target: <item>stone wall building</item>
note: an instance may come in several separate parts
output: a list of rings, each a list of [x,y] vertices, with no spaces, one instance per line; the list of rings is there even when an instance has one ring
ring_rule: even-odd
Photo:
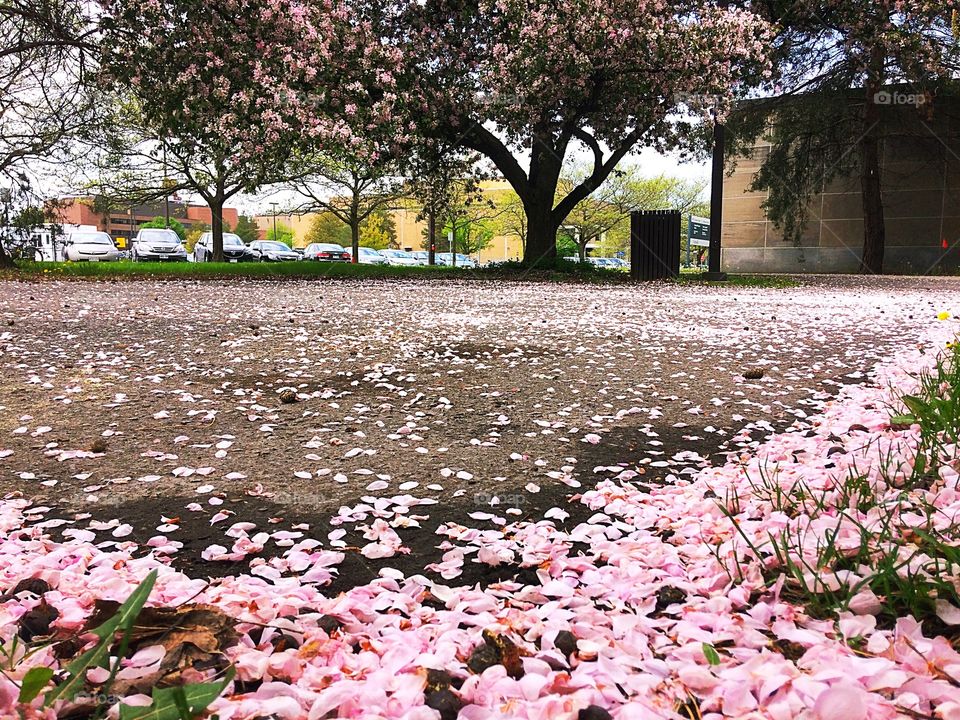
[[[911,274],[957,273],[960,269],[960,114],[936,111],[929,115],[912,108],[889,108],[882,143],[881,168],[886,231],[885,272]],[[722,266],[728,272],[821,273],[856,272],[860,262],[864,229],[858,159],[853,148],[840,175],[822,188],[809,203],[809,221],[799,242],[788,241],[767,217],[763,205],[766,194],[749,191],[755,174],[770,152],[769,143],[759,142],[747,156],[739,159],[734,173],[725,179],[723,197]]]

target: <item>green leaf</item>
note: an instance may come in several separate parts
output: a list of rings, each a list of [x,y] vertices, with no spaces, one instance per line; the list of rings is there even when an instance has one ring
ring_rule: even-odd
[[[915,423],[916,419],[911,415],[896,415],[890,418],[890,423],[894,425],[911,425]]]
[[[73,661],[67,666],[68,680],[46,695],[45,707],[49,707],[56,700],[72,700],[86,683],[86,671],[91,668],[100,666],[109,655],[111,641],[118,630],[129,632],[151,592],[157,576],[157,571],[153,569],[118,609],[116,614],[91,632],[100,639],[96,645]]]
[[[191,720],[193,714],[187,699],[186,693],[183,687],[174,687],[173,700],[177,709],[181,720]]]
[[[38,666],[30,669],[25,675],[21,683],[21,687],[18,700],[21,703],[29,704],[38,696],[40,692],[49,682],[53,678],[54,671],[48,667]]]
[[[192,684],[181,687],[169,688],[155,688],[152,693],[153,703],[149,706],[138,706],[120,705],[120,720],[188,720],[201,714],[212,702],[218,698],[233,678],[236,671],[231,667],[222,681],[218,682]],[[188,714],[184,717],[184,708]]]
[[[720,656],[716,649],[710,643],[703,643],[702,647],[703,653],[708,663],[712,666],[718,665],[722,662]]]
[[[912,414],[917,417],[925,415],[929,408],[927,402],[921,398],[914,396],[906,395],[902,397],[902,401]]]

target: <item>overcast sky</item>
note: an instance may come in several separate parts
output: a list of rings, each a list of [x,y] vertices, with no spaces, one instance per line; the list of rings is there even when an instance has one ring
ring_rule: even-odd
[[[630,155],[622,161],[622,165],[639,165],[642,175],[649,177],[664,175],[676,177],[688,180],[709,180],[710,170],[708,162],[680,161],[679,156],[674,154],[662,154],[650,148],[645,148],[639,153]],[[291,195],[287,193],[273,193],[263,192],[254,197],[239,197],[228,205],[237,208],[241,215],[266,215],[272,213],[271,202],[277,202],[278,210],[291,202]],[[571,160],[578,159],[589,160],[589,156],[584,152],[580,158],[571,154]],[[705,191],[705,197],[708,197],[709,187]]]

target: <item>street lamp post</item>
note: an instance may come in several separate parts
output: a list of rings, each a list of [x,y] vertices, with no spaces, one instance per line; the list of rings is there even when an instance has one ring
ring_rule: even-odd
[[[164,187],[164,206],[165,228],[169,229],[170,225],[169,190],[169,180],[167,176],[166,145],[164,141],[163,146],[163,157],[164,177],[163,181]]]
[[[703,275],[704,279],[720,281],[727,279],[727,275],[721,271],[721,253],[722,207],[724,171],[725,137],[725,130],[724,126],[714,110],[714,120],[711,197],[709,248],[709,265],[708,272]]]
[[[277,230],[277,215],[276,210],[278,203],[274,202],[270,203],[272,208],[274,237],[273,239],[275,242],[279,240]]]
[[[714,109],[713,114],[713,170],[710,188],[710,258],[708,270],[703,275],[704,280],[726,280],[728,275],[720,270],[720,239],[723,228],[723,186],[724,156],[726,135],[724,126]]]

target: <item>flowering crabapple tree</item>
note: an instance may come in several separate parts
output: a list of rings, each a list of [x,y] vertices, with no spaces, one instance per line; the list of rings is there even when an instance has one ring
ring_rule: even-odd
[[[707,96],[721,112],[735,94],[761,82],[768,71],[764,48],[770,31],[766,23],[748,11],[725,8],[702,0],[668,3],[657,0],[570,0],[561,4],[550,0],[406,0],[388,18],[396,47],[403,47],[405,60],[404,87],[417,100],[409,106],[423,135],[444,137],[488,157],[521,199],[529,226],[524,261],[531,264],[556,258],[556,231],[574,207],[599,187],[626,155],[639,146],[682,147],[694,136],[695,124],[678,120],[677,111]],[[591,172],[562,196],[556,196],[565,156],[578,143],[592,156]]]
[[[373,98],[354,77],[391,64],[390,49],[382,49],[365,25],[342,0],[306,2],[299,0],[102,0],[106,77],[114,90],[127,97],[144,137],[162,148],[150,154],[177,172],[177,182],[199,194],[211,207],[215,259],[222,259],[222,208],[230,197],[282,179],[290,154],[298,148],[339,147],[358,141],[352,128],[377,127],[392,111],[392,99],[382,84]]]

